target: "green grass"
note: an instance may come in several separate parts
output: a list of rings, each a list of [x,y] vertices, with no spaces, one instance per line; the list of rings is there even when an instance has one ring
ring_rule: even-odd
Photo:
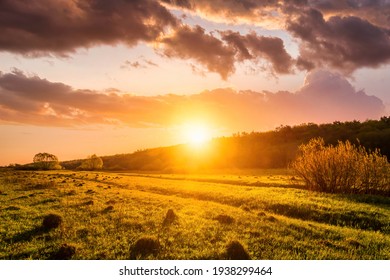
[[[233,241],[237,241],[244,246],[252,259],[390,259],[390,198],[380,196],[327,194],[308,191],[285,170],[254,170],[245,172],[231,171],[227,174],[219,173],[198,175],[188,174],[145,174],[59,171],[41,172],[4,171],[0,173],[0,259],[56,259],[63,248],[72,248],[72,259],[227,259],[227,245]],[[57,214],[63,218],[59,227],[48,230],[42,229],[42,221],[47,214]],[[172,222],[164,223],[169,208],[176,216]]]

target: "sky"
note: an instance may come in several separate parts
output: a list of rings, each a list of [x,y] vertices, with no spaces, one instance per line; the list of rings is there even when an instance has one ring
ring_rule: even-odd
[[[85,158],[91,154],[104,155],[128,153],[141,149],[186,143],[194,132],[199,131],[209,137],[229,136],[236,132],[267,131],[282,125],[375,119],[388,115],[390,111],[390,0],[269,0],[265,1],[251,0],[111,0],[3,0],[0,4],[0,165],[31,162],[35,153],[44,152],[55,154],[61,160]]]

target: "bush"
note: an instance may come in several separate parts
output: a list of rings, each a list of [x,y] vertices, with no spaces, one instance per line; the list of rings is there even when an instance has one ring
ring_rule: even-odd
[[[78,169],[83,170],[99,170],[103,168],[103,160],[99,157],[97,155],[93,154],[83,161],[81,165],[80,165]]]
[[[352,193],[379,194],[390,195],[390,166],[386,157],[381,155],[379,151],[367,152],[364,147],[352,145],[350,142],[340,142],[335,146],[325,146],[323,138],[316,138],[311,140],[308,144],[301,145],[299,148],[300,153],[291,166],[297,175],[302,178],[309,189],[318,191],[334,193]]]

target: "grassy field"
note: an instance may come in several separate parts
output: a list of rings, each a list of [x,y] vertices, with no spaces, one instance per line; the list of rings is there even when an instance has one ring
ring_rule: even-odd
[[[241,244],[250,259],[390,259],[390,198],[364,195],[334,195],[307,191],[287,170],[256,170],[244,172],[235,172],[198,175],[145,174],[59,171],[42,172],[0,171],[0,259],[218,259],[237,258],[237,244]],[[55,214],[58,220],[50,223],[44,221],[49,214]]]

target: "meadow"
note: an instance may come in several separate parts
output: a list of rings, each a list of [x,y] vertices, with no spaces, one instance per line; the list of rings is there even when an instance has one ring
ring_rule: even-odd
[[[384,196],[349,194],[332,194],[309,191],[286,169],[213,172],[206,174],[173,174],[71,171],[16,171],[4,169],[0,173],[0,259],[176,259],[233,259],[237,258],[298,260],[347,259],[390,259],[390,198]],[[243,247],[244,256],[237,255]]]

